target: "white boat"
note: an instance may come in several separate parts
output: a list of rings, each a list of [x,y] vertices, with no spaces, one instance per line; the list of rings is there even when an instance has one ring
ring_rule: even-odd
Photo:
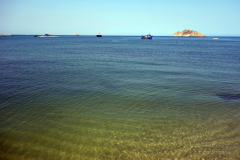
[[[51,35],[48,31],[47,33],[46,31],[45,36],[51,36]]]
[[[214,39],[220,39],[218,38],[211,38]]]

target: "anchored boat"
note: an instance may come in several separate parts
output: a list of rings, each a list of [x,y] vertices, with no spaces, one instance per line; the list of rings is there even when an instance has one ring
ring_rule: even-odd
[[[101,36],[100,32],[95,36],[100,37],[102,37],[102,34]]]
[[[146,35],[142,35],[141,39],[153,39],[151,38],[153,37],[150,33]]]

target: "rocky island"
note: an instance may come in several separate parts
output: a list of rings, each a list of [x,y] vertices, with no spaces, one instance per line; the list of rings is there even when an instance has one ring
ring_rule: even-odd
[[[12,35],[0,34],[0,36],[14,36]]]
[[[187,37],[205,37],[205,35],[196,31],[191,30],[187,29],[185,29],[185,30],[181,32],[179,31],[173,34],[172,35],[172,36]]]

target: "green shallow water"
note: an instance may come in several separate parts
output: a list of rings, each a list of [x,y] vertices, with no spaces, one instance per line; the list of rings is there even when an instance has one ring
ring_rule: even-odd
[[[119,104],[119,100],[109,102],[93,103],[86,106],[79,105],[84,102],[78,101],[69,103],[63,100],[51,106],[29,105],[38,108],[34,111],[28,112],[24,109],[19,108],[11,111],[4,109],[5,114],[1,116],[2,125],[1,128],[1,153],[0,155],[2,159],[100,159],[170,159],[174,158],[193,159],[227,159],[231,158],[235,159],[239,159],[240,126],[239,122],[240,118],[239,110],[227,109],[221,105],[215,104],[218,109],[210,113],[203,110],[193,110],[188,112],[188,116],[181,112],[174,106],[169,105],[165,106],[157,106],[162,109],[154,112],[148,111],[138,106],[145,105],[143,100],[134,105],[129,109],[125,109],[119,108],[119,105],[130,105],[135,100],[122,98],[123,103]],[[189,110],[192,108],[188,107],[185,109]]]

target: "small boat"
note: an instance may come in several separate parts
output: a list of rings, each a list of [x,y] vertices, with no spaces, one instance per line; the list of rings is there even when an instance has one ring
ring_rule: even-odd
[[[102,37],[102,34],[101,36],[100,32],[95,36],[100,37]]]
[[[73,36],[79,36],[79,34],[74,33]]]
[[[47,33],[46,31],[45,36],[51,36],[51,35],[48,31]]]
[[[151,38],[153,37],[150,33],[146,35],[142,35],[141,39],[153,39]]]
[[[43,35],[34,35],[34,37],[48,37],[49,38],[58,37],[60,36],[56,36],[48,35],[49,36]]]
[[[218,38],[211,38],[214,39],[220,39]]]

